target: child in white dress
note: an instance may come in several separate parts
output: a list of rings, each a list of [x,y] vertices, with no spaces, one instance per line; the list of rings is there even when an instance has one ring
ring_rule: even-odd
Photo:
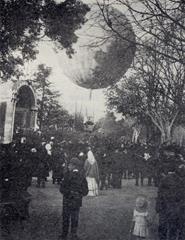
[[[133,214],[133,221],[131,230],[131,234],[135,240],[143,240],[148,239],[149,232],[148,228],[149,222],[148,203],[148,202],[145,196],[140,196],[136,198],[136,202],[135,207]]]

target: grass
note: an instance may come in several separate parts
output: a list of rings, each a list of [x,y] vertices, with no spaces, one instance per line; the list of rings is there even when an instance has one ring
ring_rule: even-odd
[[[153,221],[151,228],[151,236],[150,240],[157,240],[157,219],[155,215],[154,209],[156,193],[156,188],[144,186],[145,187],[135,187],[132,180],[124,180],[122,189],[118,190],[111,189],[106,191],[101,191],[99,197],[85,197],[83,200],[83,206],[80,213],[79,233],[79,237],[84,240],[129,240],[129,231],[132,218],[132,212],[134,207],[135,199],[138,194],[146,194],[150,203],[151,214]],[[35,187],[35,182],[29,190],[33,197],[33,199],[30,205],[30,217],[29,221],[24,222],[23,227],[17,223],[13,223],[11,227],[11,237],[8,239],[19,240],[56,240],[62,231],[62,196],[59,191],[57,185],[53,185],[49,181],[45,189],[39,189]]]

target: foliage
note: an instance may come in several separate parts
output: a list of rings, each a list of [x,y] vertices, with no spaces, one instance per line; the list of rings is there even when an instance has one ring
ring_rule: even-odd
[[[172,61],[177,62],[184,64],[185,32],[185,20],[184,16],[185,6],[184,1],[178,0],[162,0],[164,1],[156,0],[121,0],[111,1],[107,0],[103,1],[99,0],[99,6],[101,10],[104,17],[104,20],[111,31],[125,41],[125,40],[129,41],[129,39],[124,37],[124,32],[118,30],[119,22],[116,27],[111,24],[110,13],[111,7],[115,5],[119,8],[125,9],[122,14],[123,15],[125,14],[130,20],[136,35],[136,45],[139,47],[143,47],[153,52],[156,52],[162,56],[166,57]],[[165,45],[173,51],[167,52],[161,51],[161,49],[157,49],[153,48],[147,40],[154,38]]]
[[[125,127],[122,121],[116,121],[116,118],[112,112],[107,112],[107,113],[104,118],[101,119],[96,123],[95,128],[96,132],[100,133],[100,135],[109,136],[116,136],[118,137],[122,135],[125,135]]]
[[[147,123],[153,123],[160,132],[162,141],[170,139],[173,127],[175,122],[180,122],[184,113],[184,58],[185,39],[184,14],[184,1],[174,0],[166,0],[162,1],[156,0],[146,0],[140,1],[131,0],[111,1],[105,0],[98,4],[105,22],[111,31],[124,41],[130,39],[125,39],[124,32],[119,30],[119,21],[115,27],[111,22],[110,15],[111,7],[115,5],[126,10],[121,13],[127,16],[130,20],[134,30],[137,50],[132,73],[128,76],[124,77],[122,85],[118,85],[108,91],[108,105],[125,115],[127,114],[134,117],[139,121]]]
[[[84,4],[77,0],[66,0],[60,3],[57,3],[53,0],[1,0],[0,3],[0,71],[0,76],[4,81],[13,76],[17,77],[21,74],[18,69],[19,65],[22,65],[27,60],[35,58],[37,53],[36,47],[39,41],[46,39],[53,41],[59,48],[65,48],[69,56],[73,53],[72,44],[77,41],[77,37],[75,31],[80,28],[85,21],[85,15],[90,9]]]
[[[58,103],[59,92],[52,89],[52,85],[48,78],[50,76],[51,72],[51,68],[45,66],[45,65],[42,64],[38,66],[38,70],[36,74],[35,72],[34,78],[32,81],[33,85],[35,88],[37,92],[38,98],[38,114],[39,126],[42,130],[42,128],[54,127],[58,128],[59,127],[64,127],[65,125],[68,121],[70,117],[67,111]]]
[[[175,63],[157,53],[153,54],[149,51],[141,49],[137,53],[135,64],[132,69],[132,73],[129,75],[124,77],[122,82],[116,85],[112,88],[109,88],[107,93],[108,107],[124,115],[135,117],[141,122],[146,122],[150,120],[158,129],[161,133],[162,141],[167,140],[171,137],[171,131],[175,121],[181,118],[184,113],[184,105],[185,101],[184,94],[185,85],[184,66],[179,63]],[[152,48],[161,49],[165,52],[170,50],[166,47],[155,41],[150,42]]]
[[[82,114],[78,113],[75,113],[74,120],[74,126],[75,130],[80,131],[84,131],[84,124],[83,121],[84,123],[84,118]]]

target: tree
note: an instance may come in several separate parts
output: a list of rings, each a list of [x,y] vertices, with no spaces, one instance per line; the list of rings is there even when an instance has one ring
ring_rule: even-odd
[[[172,128],[175,122],[179,121],[183,112],[183,107],[184,101],[183,97],[184,85],[184,64],[185,32],[184,21],[185,8],[184,1],[178,0],[166,0],[162,1],[156,0],[145,0],[141,1],[129,0],[122,0],[110,1],[107,0],[103,1],[99,1],[98,4],[105,22],[111,31],[124,41],[132,42],[132,40],[124,37],[124,32],[119,29],[120,22],[118,16],[116,25],[112,24],[111,18],[116,18],[111,9],[115,5],[119,8],[126,9],[121,13],[129,18],[134,30],[136,36],[135,41],[137,47],[137,51],[134,64],[134,73],[129,77],[124,78],[127,87],[124,91],[120,90],[120,86],[116,86],[114,90],[108,94],[113,94],[113,101],[115,100],[114,95],[120,94],[122,105],[126,104],[126,100],[129,101],[130,109],[124,109],[125,107],[118,104],[121,112],[127,113],[135,117],[146,124],[151,121],[157,127],[161,134],[161,141],[169,140],[171,137]],[[110,102],[111,95],[108,101]]]
[[[75,113],[74,118],[74,127],[76,131],[82,131],[83,133],[84,129],[84,125],[83,121],[84,123],[84,118],[82,114],[80,113]]]
[[[125,37],[124,32],[119,30],[119,26],[120,24],[118,16],[117,19],[117,25],[112,25],[111,18],[117,16],[112,16],[112,6],[116,6],[121,9],[126,9],[122,13],[122,15],[126,15],[130,20],[136,35],[136,44],[138,47],[141,46],[145,48],[150,48],[150,50],[168,58],[174,62],[178,62],[184,64],[185,35],[185,2],[182,0],[162,0],[164,1],[156,0],[119,0],[111,1],[107,0],[99,1],[98,3],[98,4],[105,22],[111,31],[123,40],[131,42],[132,40]],[[161,42],[174,51],[170,52],[165,52],[158,49],[152,48],[151,44],[145,39],[150,39],[154,38]]]
[[[111,135],[117,135],[117,136],[123,133],[121,132],[123,129],[120,124],[116,121],[116,118],[112,112],[107,112],[107,113],[104,118],[102,118],[96,123],[95,128],[96,130],[106,136]]]
[[[48,103],[47,102],[47,107],[44,113],[45,113],[43,119],[43,127],[46,128],[51,128],[51,127],[57,130],[58,129],[60,128],[63,131],[66,126],[67,125],[70,118],[70,116],[67,110],[64,109],[59,102],[55,99],[51,99],[51,100],[48,105]],[[55,98],[55,96],[53,97]]]
[[[51,68],[48,67],[42,64],[41,63],[38,67],[38,71],[34,74],[34,78],[32,81],[32,83],[35,88],[37,92],[38,98],[38,115],[39,125],[40,129],[45,128],[43,127],[47,128],[51,126],[58,128],[59,127],[63,127],[67,123],[69,119],[69,115],[67,111],[59,104],[58,99],[60,95],[58,91],[54,91],[51,87],[52,87],[52,85],[48,78],[50,76],[51,72]]]
[[[53,41],[59,49],[65,48],[69,56],[73,53],[72,44],[77,41],[77,37],[75,31],[80,28],[85,21],[85,15],[89,10],[88,6],[77,0],[65,0],[58,4],[53,0],[1,0],[0,3],[0,74],[1,79],[6,80],[11,77],[15,76],[17,77],[21,74],[19,70],[19,66],[24,64],[26,60],[34,59],[36,57],[37,51],[36,47],[39,41],[44,40]]]
[[[185,100],[184,96],[185,84],[185,70],[183,64],[176,62],[170,61],[168,57],[165,57],[158,52],[158,50],[171,54],[172,49],[156,41],[151,41],[150,44],[153,49],[156,48],[156,52],[155,52],[141,48],[137,53],[135,63],[132,69],[132,73],[129,75],[124,77],[121,83],[109,88],[107,94],[107,99],[108,107],[117,111],[125,115],[129,115],[136,118],[140,121],[145,123],[149,120],[157,127],[161,134],[161,142],[171,140],[174,123],[184,114],[184,106]]]

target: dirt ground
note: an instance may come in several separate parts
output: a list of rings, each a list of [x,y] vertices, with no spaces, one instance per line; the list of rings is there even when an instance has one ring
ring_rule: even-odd
[[[99,197],[85,197],[83,201],[83,206],[80,213],[79,234],[80,239],[85,240],[130,240],[129,232],[136,195],[141,193],[147,195],[150,203],[150,210],[152,218],[152,223],[150,227],[151,236],[149,240],[157,240],[157,216],[155,213],[154,209],[156,193],[156,188],[147,186],[139,187],[134,186],[133,180],[123,180],[123,185],[122,189],[118,190],[113,189],[101,191]],[[32,186],[29,190],[33,198],[30,207],[30,219],[21,225],[18,223],[12,223],[11,228],[11,234],[8,239],[17,240],[57,240],[62,231],[62,196],[58,189],[58,185],[54,185],[49,181],[44,189],[35,187],[35,182],[33,182]]]

